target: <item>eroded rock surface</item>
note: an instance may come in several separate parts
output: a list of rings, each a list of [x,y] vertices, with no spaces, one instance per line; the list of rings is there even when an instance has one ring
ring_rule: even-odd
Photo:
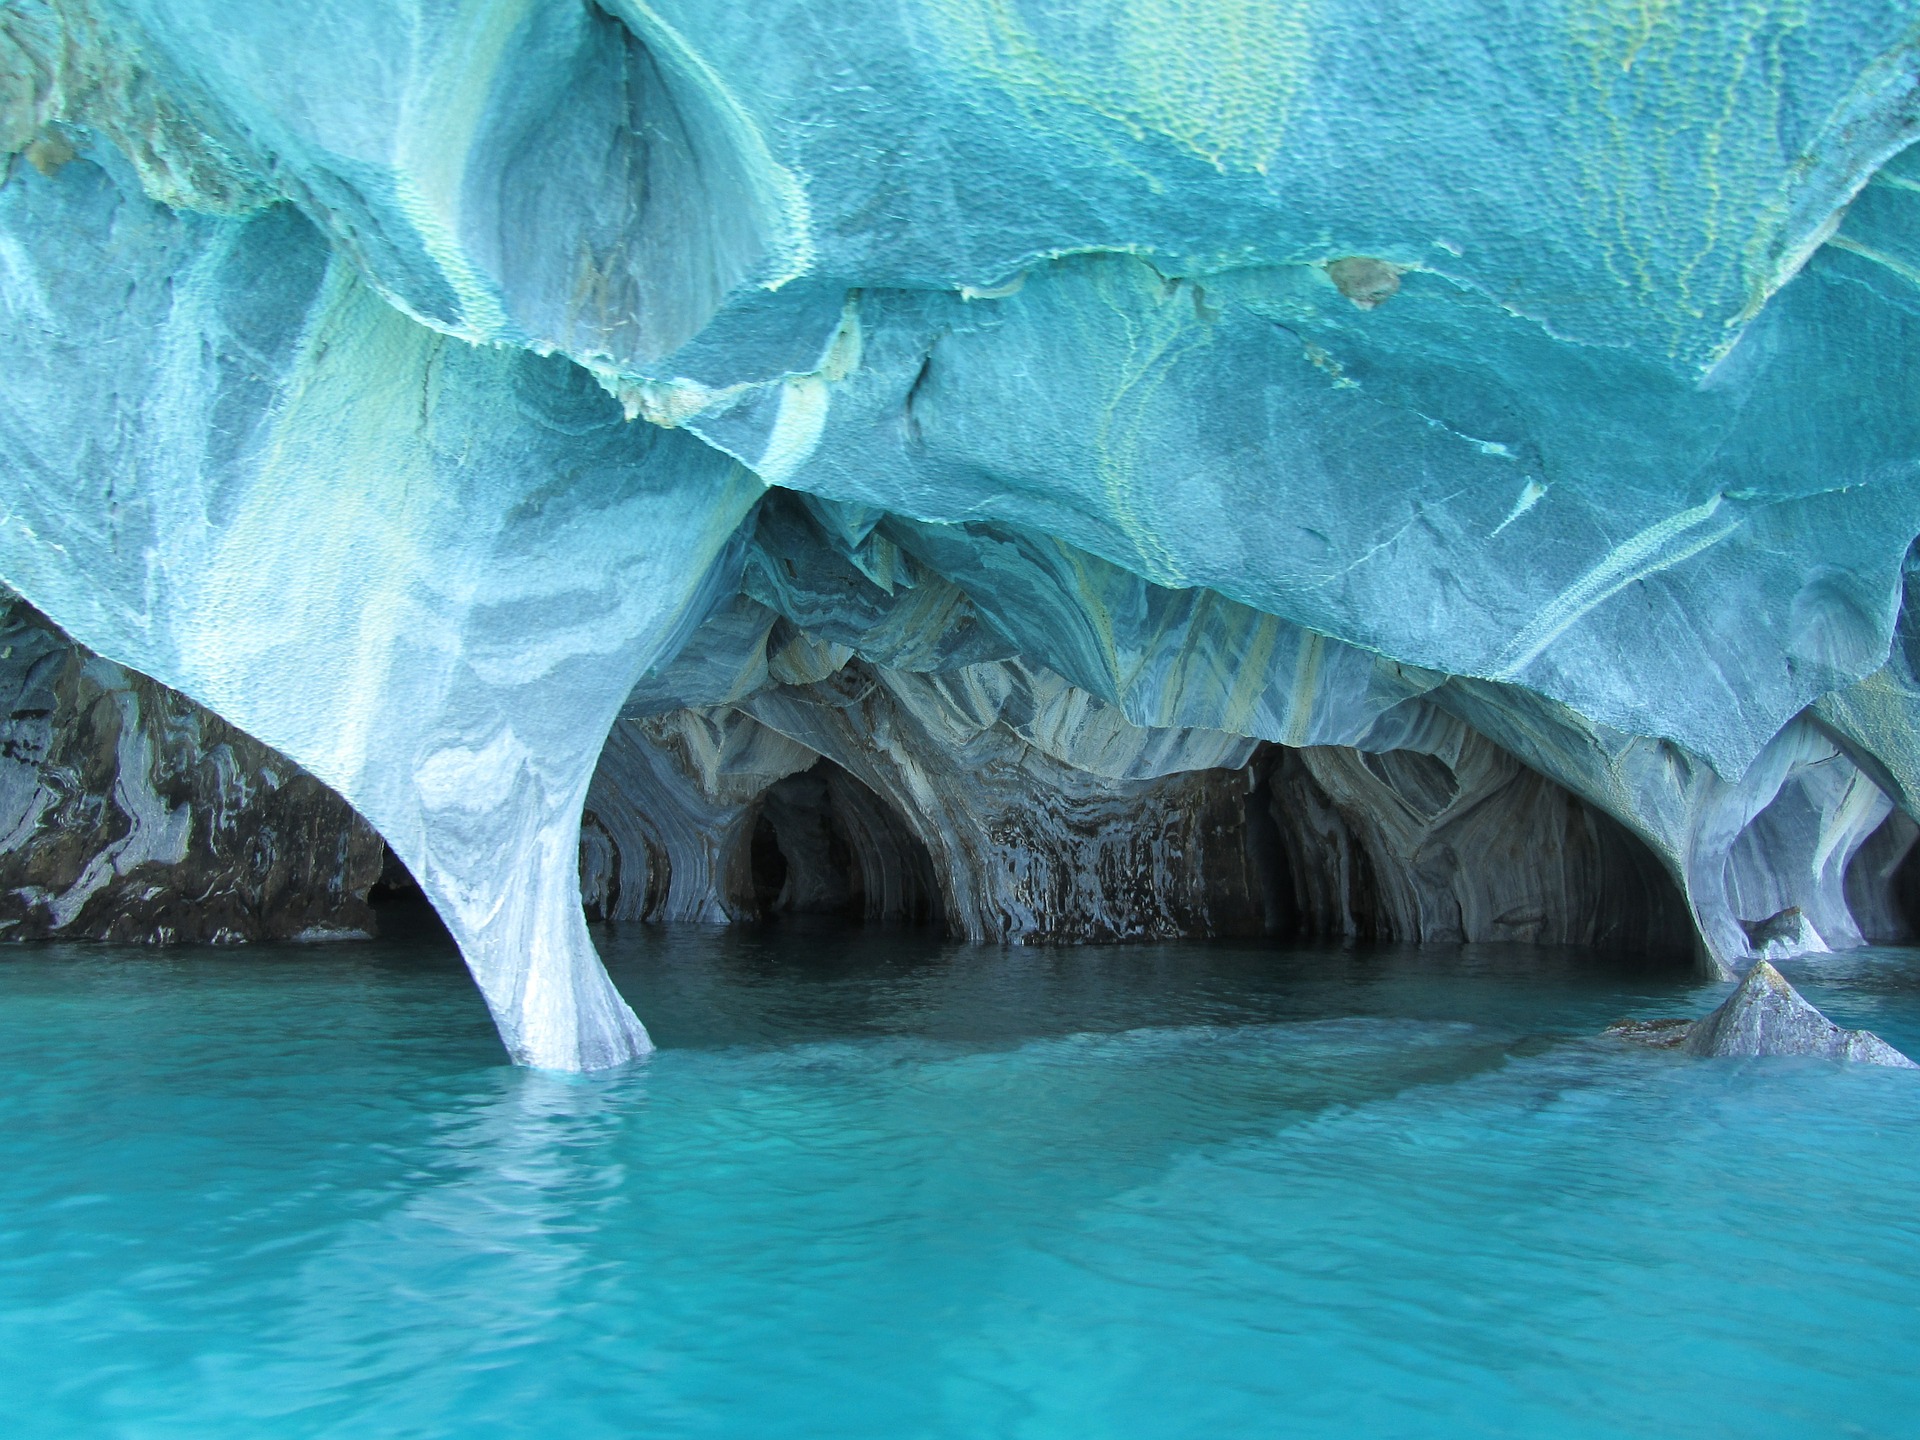
[[[381,874],[384,842],[344,801],[311,776],[206,710],[155,683],[73,645],[23,603],[8,600],[0,614],[0,939],[80,938],[156,943],[363,938],[376,928],[366,894]]]

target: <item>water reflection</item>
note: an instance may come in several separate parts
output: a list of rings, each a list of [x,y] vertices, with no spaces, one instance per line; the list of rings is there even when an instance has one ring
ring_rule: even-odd
[[[1016,949],[945,944],[920,932],[790,922],[761,928],[597,926],[595,938],[611,973],[664,1047],[785,1043],[831,1036],[910,1035],[959,1043],[1002,1043],[1050,1035],[1166,1026],[1266,1024],[1359,1015],[1459,1020],[1524,1031],[1600,1027],[1627,1005],[1660,1014],[1715,1004],[1724,987],[1701,984],[1685,957],[1517,945],[1441,946],[1344,946],[1234,942]]]

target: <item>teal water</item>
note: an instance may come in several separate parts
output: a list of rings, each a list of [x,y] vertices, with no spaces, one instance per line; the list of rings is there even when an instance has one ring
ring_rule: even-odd
[[[1702,1012],[1724,992],[1649,963],[1528,949],[1322,951],[1194,946],[1070,952],[967,951],[888,933],[634,931],[601,939],[662,1049],[627,1073],[570,1079],[507,1068],[471,986],[438,940],[221,953],[16,948],[0,953],[0,1410],[7,1435],[149,1437],[620,1437],[1915,1436],[1920,1424],[1920,1075],[1795,1061],[1689,1062],[1593,1038],[1616,1016]],[[1880,950],[1800,964],[1794,975],[1815,1003],[1920,1055],[1920,952]]]

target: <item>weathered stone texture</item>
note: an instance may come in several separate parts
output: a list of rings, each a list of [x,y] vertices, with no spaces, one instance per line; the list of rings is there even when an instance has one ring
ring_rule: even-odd
[[[1804,999],[1770,962],[1758,959],[1732,995],[1709,1015],[1695,1022],[1676,1019],[1619,1021],[1605,1033],[1616,1038],[1664,1049],[1675,1049],[1698,1058],[1806,1056],[1897,1068],[1919,1068],[1910,1059],[1867,1029],[1849,1030],[1834,1023]]]
[[[0,609],[0,919],[0,939],[63,938],[155,943],[347,938],[372,934],[376,922],[365,897],[381,871],[384,843],[344,801],[304,771],[176,692],[73,645],[21,601]]]

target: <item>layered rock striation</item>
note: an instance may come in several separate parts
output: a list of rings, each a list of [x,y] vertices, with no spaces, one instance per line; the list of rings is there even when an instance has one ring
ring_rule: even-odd
[[[376,927],[367,892],[380,879],[385,845],[345,802],[302,770],[179,694],[75,646],[25,604],[14,599],[0,613],[0,940],[91,939],[152,944],[365,938]]]
[[[90,650],[181,692],[332,786],[379,830],[448,922],[517,1060],[569,1068],[619,1063],[648,1042],[597,962],[582,912],[709,920],[808,908],[943,923],[974,939],[1106,938],[1250,930],[1643,944],[1689,936],[1708,970],[1899,931],[1920,781],[1920,673],[1905,578],[1920,520],[1920,181],[1916,17],[1904,3],[1682,4],[1644,15],[1575,4],[1380,7],[1376,0],[718,5],[682,0],[423,5],[330,0],[292,9],[227,0],[5,0],[0,5],[0,340],[0,576]]]

